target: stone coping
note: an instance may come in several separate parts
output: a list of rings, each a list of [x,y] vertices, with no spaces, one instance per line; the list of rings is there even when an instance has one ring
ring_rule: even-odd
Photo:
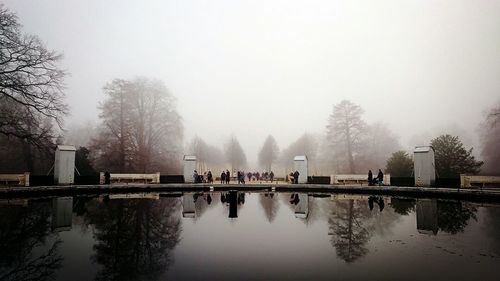
[[[68,196],[93,195],[115,193],[152,192],[159,192],[163,193],[176,192],[198,192],[221,191],[235,190],[247,192],[254,191],[252,192],[261,191],[321,193],[335,193],[358,194],[374,195],[397,196],[421,198],[440,198],[484,202],[496,202],[500,203],[500,189],[443,188],[427,187],[372,186],[348,185],[295,184],[269,184],[264,183],[259,185],[229,184],[123,184],[99,185],[77,185],[55,186],[19,187],[4,187],[0,188],[0,198],[24,198],[50,196]]]

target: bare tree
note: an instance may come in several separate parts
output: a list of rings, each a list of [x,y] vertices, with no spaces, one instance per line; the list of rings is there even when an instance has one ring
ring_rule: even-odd
[[[229,141],[226,146],[225,151],[226,158],[230,165],[233,172],[237,170],[243,169],[247,165],[247,161],[246,156],[239,142],[236,137],[233,136]]]
[[[161,81],[151,80],[144,78],[137,78],[131,81],[116,79],[103,88],[107,98],[100,106],[101,113],[99,116],[102,122],[99,134],[93,142],[92,148],[97,168],[119,171],[146,172],[151,170],[169,172],[178,160],[181,151],[182,129],[181,119],[175,108],[175,100]]]
[[[384,124],[379,122],[366,126],[366,134],[363,134],[360,143],[358,157],[356,167],[358,171],[364,169],[366,172],[370,169],[382,169],[385,167],[386,161],[390,158],[392,153],[400,149],[400,145],[398,139],[392,131]]]
[[[481,155],[484,161],[483,172],[490,175],[500,175],[500,102],[496,106],[489,110],[488,114],[484,122],[482,122],[480,129],[482,146]]]
[[[272,135],[269,135],[266,139],[260,151],[258,156],[259,158],[259,162],[261,166],[265,167],[266,171],[271,171],[272,165],[278,158],[279,150],[279,148],[276,142],[276,141]]]
[[[198,168],[197,166],[198,171],[205,171],[208,169],[222,168],[224,161],[223,155],[222,151],[218,148],[214,146],[207,144],[204,140],[197,136],[195,136],[189,145],[188,149],[188,153],[196,156],[197,158]]]
[[[67,107],[64,102],[63,81],[65,74],[58,66],[61,55],[46,49],[36,35],[22,34],[20,25],[17,16],[0,5],[0,103],[2,107],[0,115],[0,133],[9,136],[13,136],[38,146],[44,146],[47,132],[44,119],[55,121],[61,128],[63,116],[67,113]]]
[[[309,163],[314,163],[317,153],[317,141],[315,137],[311,134],[305,133],[294,142],[281,152],[280,161],[282,167],[286,169],[290,168],[293,162],[294,157],[298,155],[305,155],[308,157]]]
[[[327,139],[335,153],[337,157],[346,159],[347,167],[349,173],[356,173],[355,164],[355,157],[358,151],[359,146],[366,124],[362,119],[363,109],[359,106],[347,100],[343,100],[339,104],[335,105],[332,113],[329,117],[327,128]]]

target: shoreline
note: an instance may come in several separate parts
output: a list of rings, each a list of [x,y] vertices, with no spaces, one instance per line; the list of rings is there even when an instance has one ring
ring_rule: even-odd
[[[299,184],[278,184],[265,183],[261,184],[146,184],[79,185],[53,186],[19,187],[4,187],[0,188],[0,199],[29,198],[35,197],[58,196],[83,196],[107,194],[126,193],[160,192],[168,196],[168,193],[191,192],[215,192],[232,190],[236,190],[246,192],[289,192],[347,194],[375,195],[409,197],[418,198],[438,198],[463,200],[475,202],[483,202],[500,203],[500,189],[465,189],[434,187],[415,187],[381,186],[341,185]]]

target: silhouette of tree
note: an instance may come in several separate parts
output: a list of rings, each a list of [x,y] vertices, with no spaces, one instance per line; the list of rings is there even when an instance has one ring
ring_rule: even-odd
[[[278,193],[273,194],[271,193],[268,193],[264,194],[260,194],[259,197],[259,201],[263,209],[265,214],[268,221],[268,222],[272,223],[276,217],[280,205],[277,199],[278,197]]]
[[[95,232],[94,237],[96,241],[94,248],[93,262],[100,264],[101,270],[97,273],[96,280],[157,280],[165,270],[167,270],[171,262],[171,252],[178,243],[181,230],[179,214],[179,201],[175,198],[167,198],[155,201],[143,200],[112,200],[105,204],[101,204],[94,201],[94,205],[89,207],[86,216],[87,222],[95,226]]]
[[[343,100],[339,104],[335,105],[332,112],[329,117],[327,128],[327,139],[335,153],[335,156],[345,160],[347,164],[347,171],[350,173],[356,173],[355,162],[355,158],[358,153],[359,145],[362,139],[366,125],[362,119],[363,109],[359,106],[347,100]]]
[[[236,170],[244,169],[247,165],[247,161],[246,156],[239,142],[235,136],[231,137],[228,143],[226,144],[225,151],[226,158],[230,165],[233,172]]]
[[[62,56],[53,51],[47,50],[37,36],[28,34],[22,34],[20,25],[17,16],[0,4],[0,134],[10,137],[14,137],[39,148],[47,148],[47,142],[53,144],[53,137],[52,122],[57,123],[61,128],[63,116],[67,113],[67,107],[64,102],[63,81],[65,74],[57,65]]]
[[[500,102],[494,108],[490,109],[486,119],[481,125],[481,139],[482,144],[481,156],[484,161],[484,165],[482,169],[485,174],[492,175],[500,175]]]
[[[414,199],[410,199],[396,198],[392,197],[394,198],[391,198],[391,205],[394,210],[397,214],[403,215],[407,215],[411,213],[411,212],[415,210],[415,201]]]
[[[266,139],[260,151],[258,156],[260,165],[265,168],[266,171],[271,171],[272,169],[272,164],[278,159],[279,149],[278,145],[277,145],[276,141],[272,135],[269,135]]]
[[[478,174],[483,163],[482,161],[476,161],[474,156],[472,154],[472,147],[469,151],[464,148],[462,143],[457,136],[445,135],[441,135],[431,141],[431,145],[434,149],[435,153],[435,162],[437,175],[440,177],[457,177],[461,174],[465,173],[472,174]]]
[[[443,231],[452,234],[463,232],[469,221],[471,219],[477,220],[476,214],[477,208],[471,205],[463,205],[461,201],[454,202],[437,200],[438,220],[438,227]]]
[[[14,206],[0,206],[0,280],[52,280],[55,276],[57,270],[61,267],[62,259],[58,253],[60,241],[50,233],[50,208],[48,204],[44,203],[36,203],[26,207]],[[46,240],[54,240],[50,245]]]
[[[413,161],[406,151],[398,151],[393,153],[391,157],[387,160],[386,169],[385,168],[386,173],[390,173],[394,177],[411,177],[413,173]]]
[[[338,256],[343,260],[348,263],[354,262],[368,253],[368,249],[366,248],[366,244],[369,240],[370,234],[367,229],[363,224],[363,221],[367,215],[367,209],[366,205],[354,200],[343,200],[335,202],[335,210],[332,214],[332,217],[328,220],[330,227],[329,233],[332,235],[331,242],[335,248]]]
[[[99,116],[102,122],[98,135],[93,141],[92,150],[96,161],[95,166],[101,170],[105,170],[121,172],[139,172],[158,171],[168,172],[176,167],[181,151],[182,129],[181,119],[175,108],[175,99],[169,92],[166,87],[161,81],[144,78],[137,78],[131,81],[116,79],[106,85],[103,89],[107,99],[99,106],[101,112]]]

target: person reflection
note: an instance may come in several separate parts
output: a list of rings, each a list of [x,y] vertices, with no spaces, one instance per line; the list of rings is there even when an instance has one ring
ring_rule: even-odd
[[[290,198],[290,203],[294,205],[297,205],[300,201],[299,194],[297,193],[293,193]]]
[[[379,207],[379,211],[382,212],[383,208],[384,210],[385,205],[383,197],[379,196],[369,196],[368,201],[368,203],[370,211],[373,210],[374,204],[375,202]]]

